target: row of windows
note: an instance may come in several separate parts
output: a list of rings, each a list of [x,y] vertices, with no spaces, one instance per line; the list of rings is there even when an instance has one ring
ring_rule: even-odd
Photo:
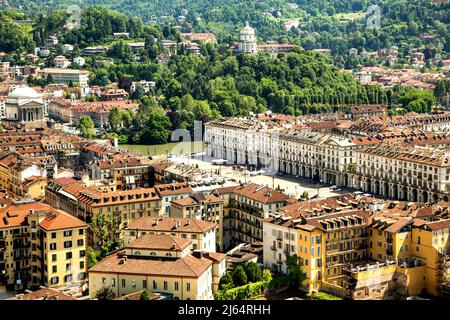
[[[173,283],[173,287],[174,291],[178,291],[180,288],[178,280]],[[169,290],[169,286],[167,281],[163,281],[163,284],[162,289],[165,290]],[[158,283],[154,280],[153,279],[152,286],[153,290],[157,290],[158,288]],[[131,285],[132,289],[137,287],[136,280],[132,279],[131,281]],[[191,285],[188,281],[186,284],[186,292],[190,292],[191,289]],[[111,278],[111,287],[115,287],[116,285],[116,280],[115,278]],[[124,288],[126,287],[126,279],[121,279],[121,287]],[[147,288],[147,280],[142,280],[142,288]],[[102,286],[106,286],[107,279],[106,278],[102,278]]]
[[[67,230],[63,232],[64,237],[69,237],[73,235],[72,230]],[[51,238],[54,239],[57,237],[57,233],[56,232],[52,232],[51,234]],[[78,233],[79,235],[83,235],[84,233],[84,229],[79,229]]]
[[[72,246],[72,241],[65,241],[63,245],[65,249],[66,248],[71,248]],[[51,251],[52,250],[56,250],[57,248],[57,243],[50,243],[49,247]],[[84,239],[81,239],[77,240],[77,246],[83,246],[84,244]]]
[[[126,205],[128,204],[120,206],[119,205],[115,206],[109,206],[105,208],[105,214],[106,212],[110,213],[116,210],[120,210],[121,208],[119,207],[122,207],[123,210],[128,210],[129,205],[132,211],[136,209],[136,204],[134,204]],[[148,201],[146,207],[149,208],[153,208],[151,207],[157,208],[159,207],[159,203],[156,201]],[[138,209],[144,209],[145,205],[144,203],[140,203],[138,206]],[[104,208],[99,208],[99,214],[104,213],[103,210]]]
[[[68,264],[66,264],[66,266],[65,271],[67,272],[71,272],[72,266],[70,263]],[[80,270],[83,270],[85,266],[85,262],[84,261],[80,261],[79,266]],[[55,265],[53,266],[52,267],[52,273],[57,273],[57,266]]]
[[[65,255],[66,260],[71,259],[72,259],[73,255],[73,253],[71,252],[66,252]],[[81,258],[85,257],[86,253],[85,250],[80,250],[79,253],[79,258]],[[52,262],[58,261],[57,260],[57,254],[52,254]]]

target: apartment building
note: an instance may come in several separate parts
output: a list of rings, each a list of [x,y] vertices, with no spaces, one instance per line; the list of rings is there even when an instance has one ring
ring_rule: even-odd
[[[348,175],[345,171],[350,171],[355,164],[354,151],[357,147],[350,139],[333,135],[313,132],[304,132],[300,130],[293,129],[289,129],[282,132],[279,137],[279,144],[280,148],[278,157],[280,163],[279,170],[282,172],[312,179],[333,185],[343,186],[348,184]]]
[[[130,157],[122,159],[94,160],[89,166],[91,178],[94,180],[110,180],[117,190],[130,190],[139,187],[148,188],[150,185],[150,160],[144,157]]]
[[[47,178],[51,178],[57,174],[57,165],[53,156],[23,156],[17,153],[8,153],[0,157],[0,186],[8,190],[13,194],[20,197],[28,197],[36,199],[43,198],[45,191],[45,187]]]
[[[213,222],[204,221],[196,219],[188,218],[156,217],[142,217],[130,222],[127,228],[123,230],[124,238],[124,243],[127,244],[139,237],[148,234],[165,234],[184,239],[188,239],[192,241],[192,250],[200,250],[208,252],[216,252],[216,231],[217,225]]]
[[[436,202],[441,199],[449,201],[450,181],[450,164],[447,158],[449,154],[447,150],[434,150],[429,148],[400,144],[391,144],[383,143],[364,148],[358,149],[356,153],[357,162],[356,183],[356,188],[371,193],[391,198],[416,202]]]
[[[226,160],[229,164],[240,164],[247,165],[250,170],[263,168],[272,171],[278,171],[278,159],[277,154],[279,147],[279,135],[280,129],[271,123],[261,122],[249,119],[231,118],[231,119],[212,121],[205,124],[205,132],[204,139],[206,146],[206,153],[213,158]]]
[[[229,210],[224,211],[223,223],[224,227],[224,243],[228,244],[233,247],[243,242],[248,243],[258,242],[263,240],[263,220],[280,208],[287,204],[289,197],[281,192],[273,189],[252,183],[251,184],[235,187],[230,194],[229,203]]]
[[[197,42],[204,45],[208,43],[217,44],[217,40],[214,34],[210,33],[181,33],[181,35],[180,35],[183,40]]]
[[[90,224],[92,217],[102,214],[113,215],[119,219],[120,223],[120,228],[117,232],[117,237],[121,237],[121,230],[129,225],[130,222],[140,217],[146,216],[157,217],[161,216],[161,198],[153,188],[137,188],[133,190],[117,191],[102,191],[92,187],[88,187],[83,190],[79,191],[77,198],[77,217]],[[94,235],[89,231],[87,237],[89,243],[94,243]]]
[[[103,287],[108,286],[112,289],[117,297],[145,289],[151,292],[163,293],[172,295],[174,299],[187,300],[213,300],[214,281],[218,281],[226,270],[224,254],[214,253],[206,253],[196,250],[191,253],[192,241],[168,235],[144,235],[126,245],[122,250],[112,253],[89,270],[89,294],[93,299],[97,291]]]
[[[46,79],[50,74],[56,83],[63,83],[68,84],[70,83],[77,84],[80,86],[87,86],[88,84],[89,76],[90,72],[86,70],[67,69],[59,68],[47,68],[40,71],[42,77],[43,75]]]
[[[365,105],[367,106],[361,105],[363,106],[351,106],[347,108],[345,112],[350,116],[352,120],[356,120],[362,118],[366,118],[374,116],[384,117],[387,113],[387,107],[384,105]]]
[[[41,203],[12,201],[12,203],[0,209],[0,271],[0,283],[12,290],[22,290],[31,285],[55,286],[72,285],[81,285],[86,278],[86,268],[85,253],[86,247],[85,238],[86,224],[66,213]]]
[[[363,197],[357,200],[349,195],[337,197],[333,200],[325,199],[307,203],[301,202],[284,207],[264,221],[264,264],[275,271],[286,273],[285,256],[297,254],[308,279],[302,284],[310,292],[319,290],[329,292],[352,299],[395,299],[425,293],[440,296],[448,294],[449,283],[448,242],[448,203],[441,202],[439,206],[429,207],[408,202],[391,201],[385,202]]]
[[[229,187],[223,187],[215,189],[210,193],[221,198],[223,202],[222,209],[222,223],[219,232],[221,232],[220,236],[222,240],[221,242],[222,246],[220,247],[221,251],[231,248],[231,243],[232,233],[234,229],[232,221],[230,217],[230,207],[231,196],[236,186]]]
[[[287,54],[293,52],[295,48],[300,49],[298,50],[303,50],[300,46],[292,44],[281,44],[274,41],[270,42],[269,42],[259,45],[257,45],[257,48],[258,52],[262,53],[266,53],[270,55],[271,57],[275,58],[280,54]]]
[[[211,222],[216,225],[216,238],[215,240],[219,249],[223,250],[223,200],[219,197],[213,194],[209,194],[205,195],[200,192],[195,192],[190,196],[185,198],[174,200],[170,202],[170,217],[175,218],[191,218]],[[213,250],[207,250],[211,252]]]
[[[61,132],[52,132],[51,134],[45,137],[42,137],[41,142],[42,148],[46,155],[53,156],[58,164],[58,167],[62,168],[79,169],[81,166],[80,156],[80,152],[81,148],[85,145],[87,141],[82,138],[73,135],[65,134]]]
[[[56,68],[63,69],[67,68],[71,63],[65,56],[56,56],[54,59],[55,64]]]
[[[170,216],[170,205],[172,201],[189,197],[194,191],[187,183],[174,183],[170,184],[164,184],[154,185],[154,189],[161,199],[162,204],[161,213],[164,216]]]
[[[76,180],[72,178],[67,178],[63,177],[65,178],[61,178],[50,180],[45,188],[45,197],[44,201],[52,207],[58,209],[62,210],[74,216],[77,216],[78,212],[77,196],[79,195],[79,192],[85,189],[86,185],[80,181]]]

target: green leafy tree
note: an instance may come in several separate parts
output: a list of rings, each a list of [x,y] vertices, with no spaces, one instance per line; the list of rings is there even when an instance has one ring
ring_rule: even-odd
[[[92,268],[94,266],[98,263],[98,258],[99,260],[100,253],[96,251],[90,246],[88,246],[87,251],[87,265],[88,269]]]
[[[171,135],[170,126],[171,128],[171,123],[169,119],[166,115],[158,113],[152,113],[145,122],[145,126],[140,137],[140,142],[146,144],[160,144],[167,143]]]
[[[80,118],[80,122],[77,128],[79,129],[83,137],[89,138],[90,139],[96,136],[96,132],[93,121],[92,121],[91,117],[87,116],[83,116]]]
[[[140,300],[150,300],[149,291],[148,293],[147,289],[144,289],[140,295]]]
[[[226,272],[221,278],[219,284],[219,289],[222,290],[228,290],[234,287],[233,279],[230,273]]]
[[[249,282],[256,282],[261,281],[262,277],[262,272],[261,268],[257,263],[253,262],[249,262],[244,265],[244,269],[246,273],[248,281]]]
[[[272,275],[269,269],[267,269],[267,268],[263,270],[262,278],[266,283],[270,283],[272,279]]]
[[[242,286],[247,284],[248,282],[247,276],[245,271],[243,267],[241,265],[237,265],[233,270],[232,272],[232,276],[233,282],[235,286]]]
[[[102,287],[101,289],[97,291],[96,296],[95,294],[96,299],[101,300],[113,300],[115,297],[114,291],[109,287]]]
[[[140,100],[145,94],[144,90],[141,84],[136,84],[135,89],[132,93],[130,97],[131,99],[136,100]]]
[[[123,119],[121,110],[119,108],[115,107],[110,111],[110,112],[108,116],[108,122],[110,127],[113,132],[119,132],[120,128],[122,124],[122,119]]]
[[[306,274],[302,271],[301,266],[300,257],[299,257],[295,254],[293,255],[287,255],[286,260],[286,265],[289,271],[290,279],[290,284],[292,288],[299,288],[302,284],[303,282],[306,278]]]
[[[116,249],[122,245],[122,240],[118,236],[117,232],[120,228],[121,221],[120,216],[105,214],[101,213],[93,216],[90,220],[90,227],[93,232],[95,237],[98,241],[97,243],[101,250],[101,256],[102,258],[107,255],[111,251]]]

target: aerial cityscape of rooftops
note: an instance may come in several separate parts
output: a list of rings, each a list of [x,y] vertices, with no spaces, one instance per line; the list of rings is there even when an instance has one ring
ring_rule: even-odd
[[[0,300],[438,300],[450,298],[450,17],[449,0],[314,1],[310,0],[183,1],[93,0],[79,8],[70,1],[0,0]]]

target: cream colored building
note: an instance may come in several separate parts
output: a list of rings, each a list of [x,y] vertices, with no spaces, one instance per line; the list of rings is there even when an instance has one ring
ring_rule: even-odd
[[[73,84],[77,84],[80,86],[87,86],[88,84],[89,76],[90,72],[86,70],[67,69],[59,68],[46,68],[41,71],[41,75],[47,77],[51,75],[53,79],[56,83],[63,83],[68,84],[72,82]]]
[[[449,200],[450,182],[450,162],[448,162],[449,150],[433,150],[429,148],[417,147],[401,144],[392,144],[383,143],[375,146],[359,149],[356,151],[357,163],[357,172],[355,184],[356,188],[364,191],[383,196],[391,197],[395,199],[404,200],[415,202],[435,202],[440,199]]]
[[[140,217],[148,216],[157,217],[161,216],[161,199],[153,188],[137,188],[133,190],[117,191],[103,191],[92,187],[88,187],[83,190],[79,191],[76,197],[77,201],[77,216],[82,220],[90,223],[94,216],[103,215],[114,215],[120,222],[120,229],[117,234],[117,237],[120,237],[120,230],[126,228],[130,222]],[[95,243],[94,234],[89,230],[87,237],[89,243]]]
[[[281,129],[265,123],[249,119],[231,118],[231,119],[212,121],[205,125],[205,134],[204,139],[206,146],[208,156],[217,159],[225,159],[227,163],[234,164],[248,165],[248,169],[259,169],[263,168],[272,171],[278,171],[279,133]]]
[[[314,180],[333,185],[342,186],[348,185],[348,176],[345,172],[355,165],[355,152],[356,146],[350,139],[329,134],[310,132],[304,132],[293,129],[282,131],[279,137],[279,141],[280,149],[278,158],[280,163],[279,170],[289,174],[314,179]]]
[[[244,54],[254,54],[258,52],[256,35],[255,34],[255,29],[250,27],[248,23],[246,23],[246,26],[240,30],[238,48],[238,52]]]
[[[124,235],[124,243],[127,244],[139,237],[148,234],[163,234],[175,236],[184,239],[192,240],[192,250],[200,250],[208,252],[216,252],[216,223],[189,218],[184,218],[162,217],[158,218],[148,217],[142,217],[130,222],[127,228],[123,231]]]
[[[128,294],[144,289],[154,292],[172,294],[174,299],[187,300],[213,300],[214,282],[218,282],[225,269],[225,255],[216,253],[204,253],[195,250],[191,255],[191,240],[179,238],[169,235],[145,235],[126,245],[121,251],[112,253],[89,270],[89,295],[94,299],[97,291],[104,287],[111,287],[116,297]]]

